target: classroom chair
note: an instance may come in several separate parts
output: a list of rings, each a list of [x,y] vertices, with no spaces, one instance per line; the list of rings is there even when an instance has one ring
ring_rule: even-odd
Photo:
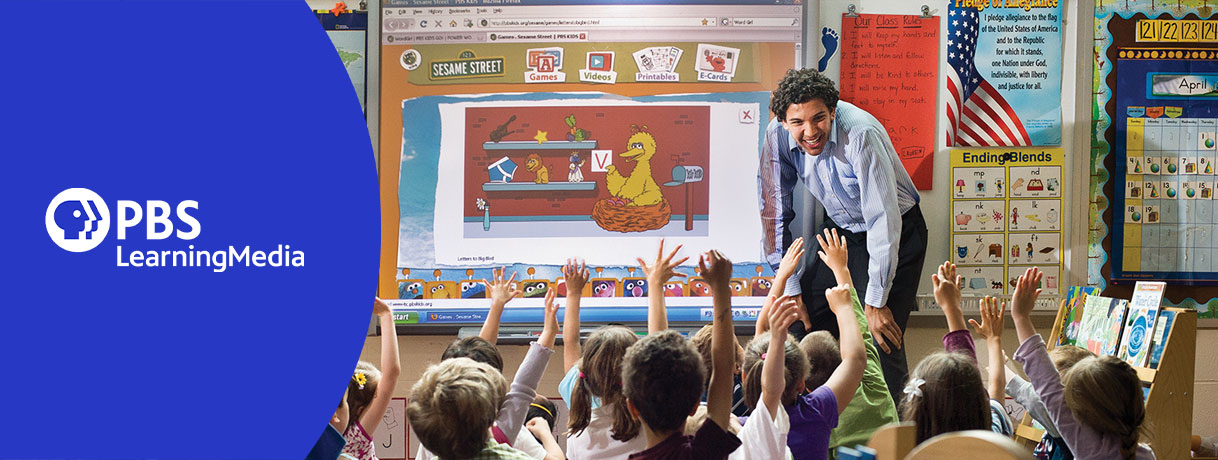
[[[983,458],[989,460],[1030,460],[1034,458],[1031,452],[1011,439],[991,431],[983,430],[969,430],[942,434],[934,437],[917,446],[904,460],[958,460],[962,458]]]
[[[915,424],[911,422],[906,422],[886,425],[876,430],[867,446],[876,450],[876,460],[902,460],[916,445],[917,433]]]

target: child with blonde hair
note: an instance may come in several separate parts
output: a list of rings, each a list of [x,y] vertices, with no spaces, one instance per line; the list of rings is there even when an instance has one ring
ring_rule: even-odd
[[[1030,268],[1018,279],[1012,301],[1012,312],[1018,337],[1021,343],[1014,356],[1015,360],[1023,364],[1025,372],[1066,444],[1075,457],[1080,460],[1121,458],[1127,460],[1156,458],[1147,446],[1139,443],[1145,411],[1141,381],[1133,368],[1123,361],[1111,356],[1092,357],[1081,360],[1062,376],[1058,374],[1042,340],[1031,321],[1031,312],[1040,293],[1039,284],[1043,275],[1037,268]]]
[[[590,275],[585,263],[570,260],[562,270],[568,293],[565,301],[564,338],[564,365],[566,375],[559,385],[559,393],[569,408],[567,455],[568,460],[595,459],[625,459],[629,454],[646,448],[646,440],[640,435],[638,422],[630,416],[622,393],[621,364],[627,349],[639,340],[634,332],[622,326],[604,326],[592,333],[581,347],[580,340],[580,304],[582,290]]]
[[[552,289],[546,293],[543,330],[537,341],[532,342],[512,381],[491,431],[492,437],[497,441],[525,452],[537,460],[547,458],[550,454],[529,430],[524,430],[525,416],[536,395],[536,388],[552,354],[558,330],[555,299],[556,290]],[[515,274],[505,280],[505,268],[492,271],[493,279],[489,286],[491,305],[487,318],[479,336],[471,341],[456,340],[444,353],[443,360],[465,357],[491,366],[502,373],[502,358],[494,342],[498,337],[500,317],[508,301],[520,295],[521,291],[513,287]],[[427,449],[421,449],[418,458],[431,459],[433,454]]]
[[[476,362],[468,358],[458,357],[430,366],[412,388],[411,398],[406,410],[412,429],[418,435],[421,445],[442,460],[480,459],[528,460],[532,457],[507,445],[496,442],[491,438],[490,428],[494,424],[508,391],[507,383],[499,371],[486,364]]]
[[[350,414],[344,436],[346,443],[342,452],[359,460],[377,460],[371,434],[366,427],[374,427],[380,422],[392,398],[400,371],[400,361],[396,332],[391,309],[381,299],[375,298],[373,313],[378,316],[381,332],[381,366],[380,371],[369,362],[359,361],[347,388],[347,403]]]

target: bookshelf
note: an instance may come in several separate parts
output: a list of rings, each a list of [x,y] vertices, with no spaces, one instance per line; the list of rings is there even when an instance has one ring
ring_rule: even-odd
[[[1191,459],[1190,445],[1192,432],[1197,322],[1197,311],[1163,306],[1160,311],[1174,311],[1176,315],[1171,330],[1166,334],[1163,352],[1158,368],[1134,367],[1145,386],[1149,387],[1149,393],[1146,399],[1146,418],[1143,425],[1150,427],[1149,436],[1142,440],[1150,444],[1158,460]],[[1034,427],[1030,416],[1025,415],[1015,429],[1015,440],[1026,445],[1035,445],[1042,437],[1043,431]],[[1050,340],[1049,347],[1055,346],[1067,312],[1067,304],[1063,299],[1059,305]]]

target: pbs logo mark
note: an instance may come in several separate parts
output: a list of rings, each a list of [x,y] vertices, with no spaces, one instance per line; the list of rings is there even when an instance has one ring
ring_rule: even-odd
[[[108,207],[99,195],[87,188],[70,188],[59,193],[52,200],[46,211],[46,227],[49,235],[56,245],[69,252],[84,252],[93,249],[103,241],[110,229],[110,215]]]

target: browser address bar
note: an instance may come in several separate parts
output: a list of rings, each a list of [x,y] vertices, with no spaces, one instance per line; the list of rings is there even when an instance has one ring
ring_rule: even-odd
[[[679,17],[615,18],[610,17],[606,18],[486,18],[479,23],[480,28],[486,29],[544,27],[578,27],[582,28],[595,27],[698,27],[704,26],[711,27],[717,26],[717,19],[713,17],[702,18],[686,17]]]

